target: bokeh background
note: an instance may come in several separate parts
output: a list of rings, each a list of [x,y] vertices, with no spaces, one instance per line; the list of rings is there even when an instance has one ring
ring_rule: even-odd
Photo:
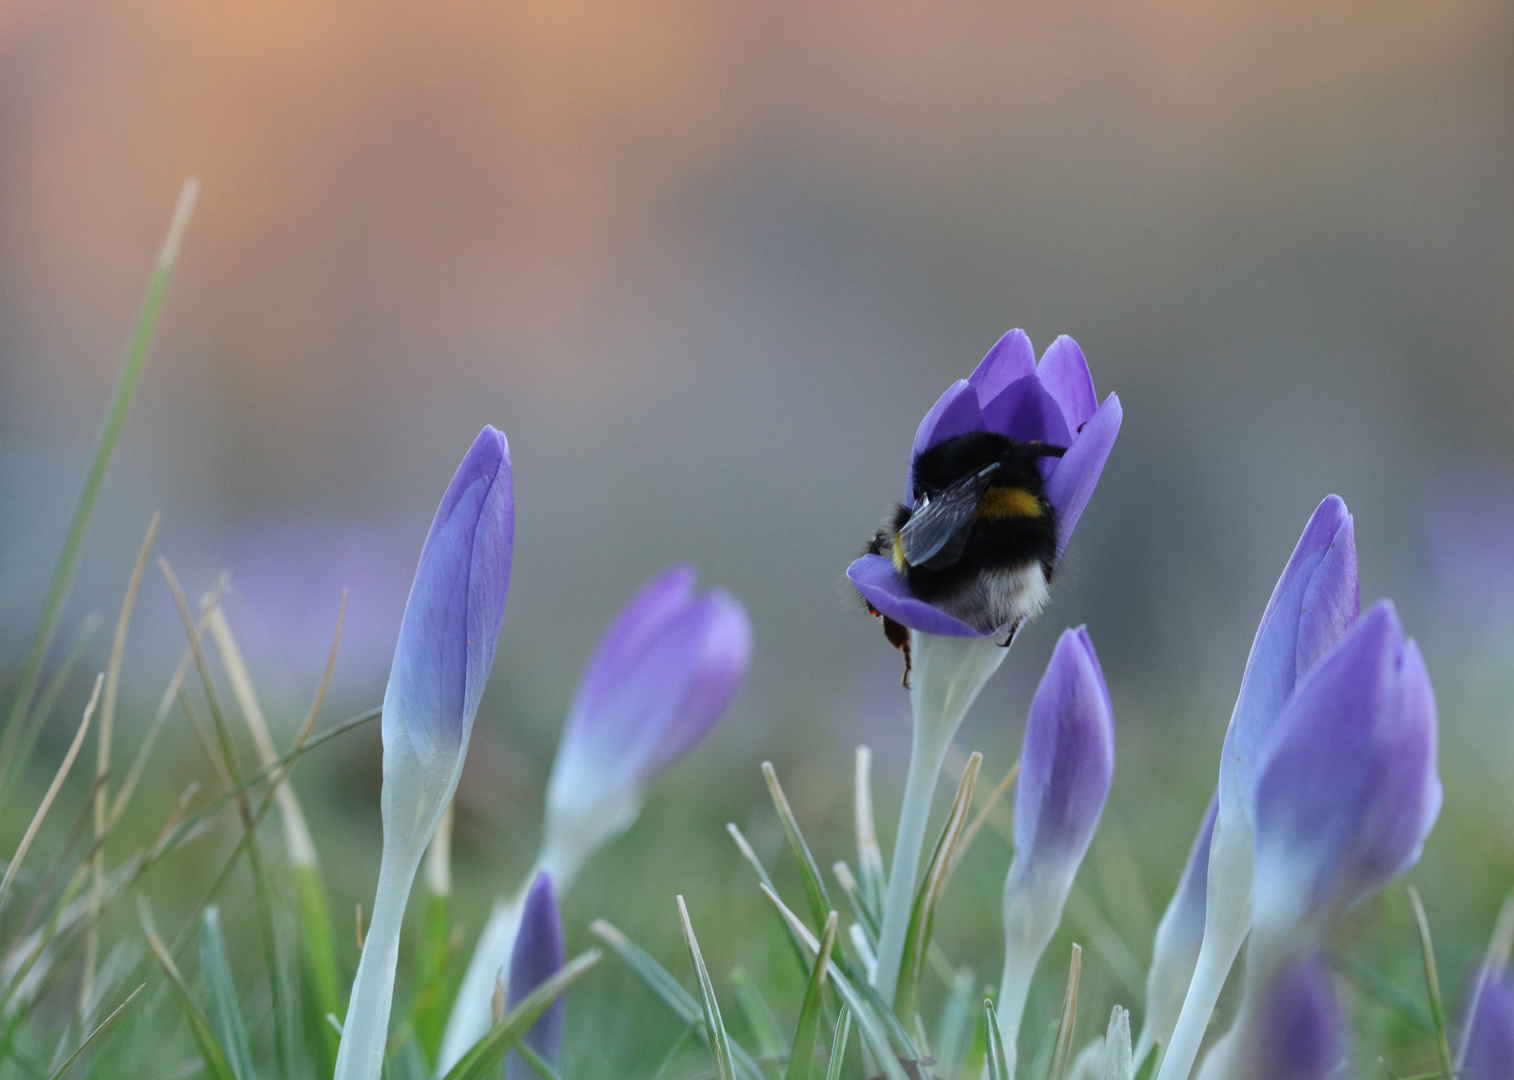
[[[1514,6],[1490,1],[1111,3],[477,0],[8,1],[0,15],[0,666],[19,669],[163,226],[182,178],[199,176],[203,195],[55,653],[90,610],[113,614],[151,511],[164,512],[159,547],[194,591],[230,571],[228,610],[279,730],[292,731],[317,682],[342,588],[351,606],[328,719],[377,703],[419,543],[455,461],[485,421],[509,434],[516,464],[518,543],[504,637],[460,797],[458,868],[470,924],[527,863],[559,721],[598,629],[648,574],[685,559],[745,600],[756,624],[757,661],[738,706],[570,901],[570,925],[608,914],[677,958],[672,892],[727,910],[760,912],[719,828],[733,817],[778,850],[755,766],[778,760],[831,860],[843,854],[851,745],[876,747],[881,801],[891,805],[908,732],[897,659],[848,593],[841,572],[900,490],[917,419],[1008,327],[1023,326],[1041,348],[1065,331],[1084,346],[1100,394],[1119,392],[1126,424],[1046,614],[984,695],[962,737],[998,776],[1014,758],[1030,692],[1061,626],[1087,622],[1115,689],[1122,761],[1090,888],[1141,959],[1197,821],[1255,621],[1302,525],[1321,496],[1338,491],[1355,511],[1365,599],[1392,594],[1424,647],[1441,696],[1448,800],[1422,874],[1432,917],[1446,904],[1452,970],[1476,949],[1514,872],[1514,673]],[[348,904],[368,898],[377,854],[377,730],[323,749],[297,777]],[[184,640],[160,579],[147,587],[127,658],[125,736],[149,714]],[[955,908],[960,940],[995,952],[993,901],[1008,849],[984,846],[981,871]],[[604,1037],[652,1054],[662,1033],[610,1008],[628,982],[585,993]],[[164,775],[205,768],[182,736]],[[1133,872],[1150,902],[1109,903]],[[722,963],[741,951],[735,939],[710,945]]]

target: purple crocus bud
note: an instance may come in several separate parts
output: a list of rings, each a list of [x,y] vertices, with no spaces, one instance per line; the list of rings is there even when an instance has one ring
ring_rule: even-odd
[[[694,568],[679,565],[655,577],[624,608],[606,630],[586,670],[568,715],[547,792],[547,822],[542,865],[566,883],[589,853],[624,830],[635,819],[650,781],[704,736],[719,719],[746,675],[751,653],[751,627],[743,605],[722,588],[696,595]]]
[[[1045,495],[1057,513],[1057,553],[1059,557],[1090,498],[1116,439],[1122,418],[1118,397],[1112,394],[1098,405],[1086,360],[1074,339],[1063,335],[1048,348],[1037,366],[1030,339],[1018,328],[1001,337],[967,380],[959,380],[942,395],[918,427],[910,459],[950,437],[984,429],[1021,442],[1040,441],[1067,449],[1063,456],[1042,458]],[[982,631],[913,596],[904,578],[885,555],[867,554],[852,562],[847,575],[873,610],[906,627],[928,633],[963,637],[992,636],[999,628]],[[906,505],[914,506],[913,476],[906,486]]]
[[[1328,966],[1313,956],[1286,965],[1269,979],[1254,1003],[1245,1002],[1235,1029],[1214,1046],[1201,1071],[1201,1080],[1224,1077],[1236,1080],[1338,1080],[1350,1075],[1350,1053],[1348,1036],[1333,992]]]
[[[1503,1080],[1514,1075],[1514,984],[1506,970],[1495,970],[1482,979],[1474,1000],[1459,1058],[1462,1068],[1458,1075],[1466,1080]]]
[[[1278,719],[1275,741],[1256,787],[1255,950],[1275,939],[1322,932],[1335,920],[1413,866],[1442,805],[1442,790],[1437,771],[1437,714],[1431,683],[1417,644],[1406,638],[1393,606],[1384,600],[1372,607],[1303,682]]]
[[[1247,663],[1222,752],[1216,819],[1205,888],[1206,915],[1200,953],[1157,1080],[1186,1080],[1222,988],[1251,924],[1255,788],[1281,711],[1298,684],[1355,619],[1360,608],[1353,521],[1343,501],[1332,495],[1321,502],[1311,517],[1266,606]]]
[[[1015,853],[1004,887],[1005,965],[1000,988],[998,1017],[1007,1060],[1013,1063],[1018,1031],[1035,967],[1060,922],[1072,881],[1089,845],[1111,785],[1114,757],[1114,729],[1111,703],[1100,665],[1085,628],[1063,632],[1032,702],[1022,748],[1014,818]]]
[[[550,874],[538,873],[526,897],[520,925],[510,963],[506,1007],[513,1010],[524,998],[561,969],[565,961],[565,943],[559,910]],[[565,1010],[565,1001],[559,997],[527,1032],[522,1041],[554,1069],[560,1066]],[[512,1051],[506,1058],[505,1080],[534,1080],[536,1074],[520,1055]]]
[[[1209,857],[1218,804],[1217,796],[1212,798],[1190,852],[1175,893],[1157,928],[1146,988],[1146,1015],[1134,1055],[1136,1062],[1143,1061],[1153,1045],[1169,1043],[1197,962],[1204,931]]]
[[[335,1080],[377,1080],[382,1069],[403,914],[419,861],[456,788],[480,698],[492,665],[506,599],[513,542],[513,495],[508,445],[503,434],[487,426],[471,447],[446,490],[426,540],[404,614],[382,712],[383,782],[381,793],[384,842],[377,892],[338,1052]]]
[[[714,727],[743,680],[751,657],[751,627],[743,606],[723,588],[695,593],[695,569],[679,565],[655,577],[625,606],[602,635],[572,703],[548,787],[544,838],[535,868],[549,872],[559,888],[566,891],[587,857],[634,822],[652,780]],[[439,1052],[441,1069],[449,1069],[488,1028],[490,997],[497,973],[509,962],[522,910],[522,896],[497,901],[475,949],[452,1009]]]

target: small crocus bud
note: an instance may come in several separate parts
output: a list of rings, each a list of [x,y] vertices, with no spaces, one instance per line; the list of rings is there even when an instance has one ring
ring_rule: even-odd
[[[750,623],[742,604],[722,588],[696,594],[694,567],[679,565],[653,578],[618,614],[601,637],[572,702],[548,787],[546,825],[536,868],[550,873],[558,889],[566,891],[587,857],[629,827],[639,813],[648,788],[657,775],[700,740],[721,717],[746,675],[752,648]],[[475,948],[448,1021],[439,1057],[442,1070],[449,1069],[488,1028],[488,994],[496,974],[509,962],[524,897],[499,900]]]
[[[404,614],[382,712],[383,782],[381,793],[384,841],[378,888],[338,1052],[335,1080],[376,1080],[381,1071],[393,990],[402,918],[420,859],[457,785],[478,705],[493,661],[506,600],[513,543],[513,497],[508,445],[502,433],[487,426],[464,458],[442,500],[424,546]]]
[[[1114,760],[1114,729],[1111,703],[1101,668],[1085,628],[1063,632],[1033,699],[1023,743],[1014,817],[1015,851],[1004,889],[1005,965],[999,993],[998,1020],[1007,1060],[1013,1072],[1017,1035],[1034,969],[1060,922],[1072,881],[1091,841],[1111,785]]]
[[[1336,1000],[1328,967],[1317,958],[1308,958],[1282,967],[1268,982],[1254,1013],[1241,1019],[1234,1031],[1216,1044],[1202,1070],[1202,1080],[1339,1080],[1350,1075],[1350,1043]]]
[[[1255,787],[1279,715],[1300,681],[1355,620],[1360,606],[1353,521],[1343,501],[1332,495],[1323,500],[1311,517],[1268,602],[1250,652],[1237,701],[1227,731],[1220,764],[1217,814],[1207,873],[1204,936],[1192,978],[1157,1080],[1187,1080],[1222,988],[1251,924]]]
[[[1204,930],[1209,855],[1217,811],[1217,798],[1212,798],[1192,847],[1175,893],[1157,928],[1146,989],[1146,1015],[1134,1055],[1136,1062],[1142,1062],[1155,1044],[1167,1045],[1177,1021],[1198,957]]]
[[[565,961],[565,944],[560,915],[551,876],[543,871],[537,875],[526,897],[518,933],[510,962],[506,1009],[514,1009],[524,998],[561,969]],[[565,1002],[560,997],[528,1030],[522,1041],[555,1070],[560,1067],[565,1009]],[[505,1080],[532,1080],[537,1075],[520,1055],[512,1051],[506,1058]]]
[[[1484,977],[1474,996],[1472,1014],[1468,1019],[1464,1041],[1459,1054],[1462,1070],[1457,1074],[1464,1080],[1503,1080],[1514,1075],[1514,983],[1505,970],[1495,970]]]
[[[1276,738],[1256,788],[1255,950],[1301,935],[1317,937],[1344,914],[1414,865],[1443,802],[1437,769],[1437,712],[1429,676],[1416,643],[1407,639],[1392,604],[1384,600],[1373,606],[1303,682],[1278,720]]]

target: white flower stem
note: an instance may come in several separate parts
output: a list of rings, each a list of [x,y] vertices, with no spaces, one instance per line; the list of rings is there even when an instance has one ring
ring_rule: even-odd
[[[1222,989],[1250,928],[1252,911],[1253,846],[1250,828],[1241,813],[1229,814],[1222,789],[1222,802],[1212,841],[1207,883],[1205,929],[1192,979],[1158,1074],[1158,1080],[1188,1080]]]
[[[401,927],[410,889],[417,872],[424,844],[407,839],[398,843],[385,843],[377,890],[345,1021],[335,1069],[335,1080],[379,1080],[382,1069],[398,959]]]
[[[910,631],[914,674],[910,691],[914,722],[911,753],[886,894],[874,984],[884,1002],[893,1005],[933,795],[947,748],[985,682],[1003,661],[1008,651],[991,638],[955,638]]]

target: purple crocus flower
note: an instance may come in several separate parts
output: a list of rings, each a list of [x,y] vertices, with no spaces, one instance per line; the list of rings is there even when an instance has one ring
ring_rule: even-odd
[[[513,1009],[528,995],[564,966],[566,951],[560,914],[550,874],[538,873],[526,897],[516,941],[510,963],[506,1009]],[[527,1032],[522,1041],[555,1070],[560,1066],[565,1010],[565,1001],[559,997]],[[512,1051],[506,1058],[505,1080],[534,1080],[536,1074],[520,1055]]]
[[[1013,1062],[1018,1031],[1034,969],[1061,920],[1063,908],[1077,870],[1087,850],[1110,788],[1114,761],[1114,733],[1112,707],[1102,671],[1085,628],[1063,632],[1031,704],[1022,750],[1014,819],[1015,854],[1004,887],[1005,966],[1000,988],[998,1017],[1007,1060]]]
[[[1110,394],[1100,406],[1082,350],[1072,338],[1062,335],[1045,351],[1038,367],[1030,339],[1018,328],[1002,336],[968,379],[956,382],[939,399],[918,427],[910,459],[950,437],[985,429],[1021,442],[1041,441],[1068,449],[1063,457],[1042,459],[1046,497],[1057,510],[1059,556],[1093,491],[1119,431],[1122,415],[1118,396]],[[873,609],[903,626],[927,633],[964,637],[988,635],[912,595],[888,558],[870,553],[853,561],[846,574]],[[912,476],[905,493],[906,506],[914,503]]]
[[[1505,969],[1487,973],[1475,995],[1472,1014],[1469,1018],[1459,1058],[1462,1068],[1458,1075],[1467,1080],[1503,1080],[1514,1075],[1514,983]]]
[[[424,545],[401,626],[382,712],[384,849],[370,925],[352,992],[335,1071],[336,1080],[376,1080],[382,1069],[403,914],[419,861],[456,788],[480,698],[493,661],[506,599],[513,542],[513,494],[508,445],[500,431],[487,426],[469,450],[444,494]]]
[[[1217,795],[1212,798],[1192,846],[1175,893],[1156,930],[1152,960],[1146,986],[1146,1015],[1134,1055],[1136,1062],[1142,1061],[1153,1045],[1159,1042],[1165,1046],[1169,1041],[1195,968],[1204,932],[1209,858],[1218,805]]]
[[[1200,953],[1157,1080],[1186,1080],[1222,988],[1251,924],[1255,789],[1279,716],[1298,684],[1355,619],[1360,607],[1353,520],[1343,501],[1333,494],[1322,501],[1313,513],[1266,606],[1253,643],[1223,747],[1219,775],[1217,814],[1207,871],[1204,930]]]
[[[1442,803],[1442,790],[1437,771],[1437,714],[1430,679],[1417,645],[1406,637],[1392,604],[1383,600],[1372,607],[1303,682],[1278,719],[1275,742],[1256,787],[1255,921],[1259,947],[1275,935],[1293,936],[1296,927],[1316,934],[1416,863]]]
[[[630,826],[640,811],[648,787],[658,774],[701,739],[720,718],[746,675],[751,653],[751,626],[742,604],[722,588],[696,595],[694,567],[677,566],[655,577],[625,606],[602,635],[572,703],[548,787],[546,824],[535,869],[549,872],[559,889],[566,890],[589,855]],[[509,962],[524,899],[520,895],[497,902],[475,949],[451,1012],[438,1057],[443,1070],[451,1067],[488,1028],[490,996],[497,972]]]

